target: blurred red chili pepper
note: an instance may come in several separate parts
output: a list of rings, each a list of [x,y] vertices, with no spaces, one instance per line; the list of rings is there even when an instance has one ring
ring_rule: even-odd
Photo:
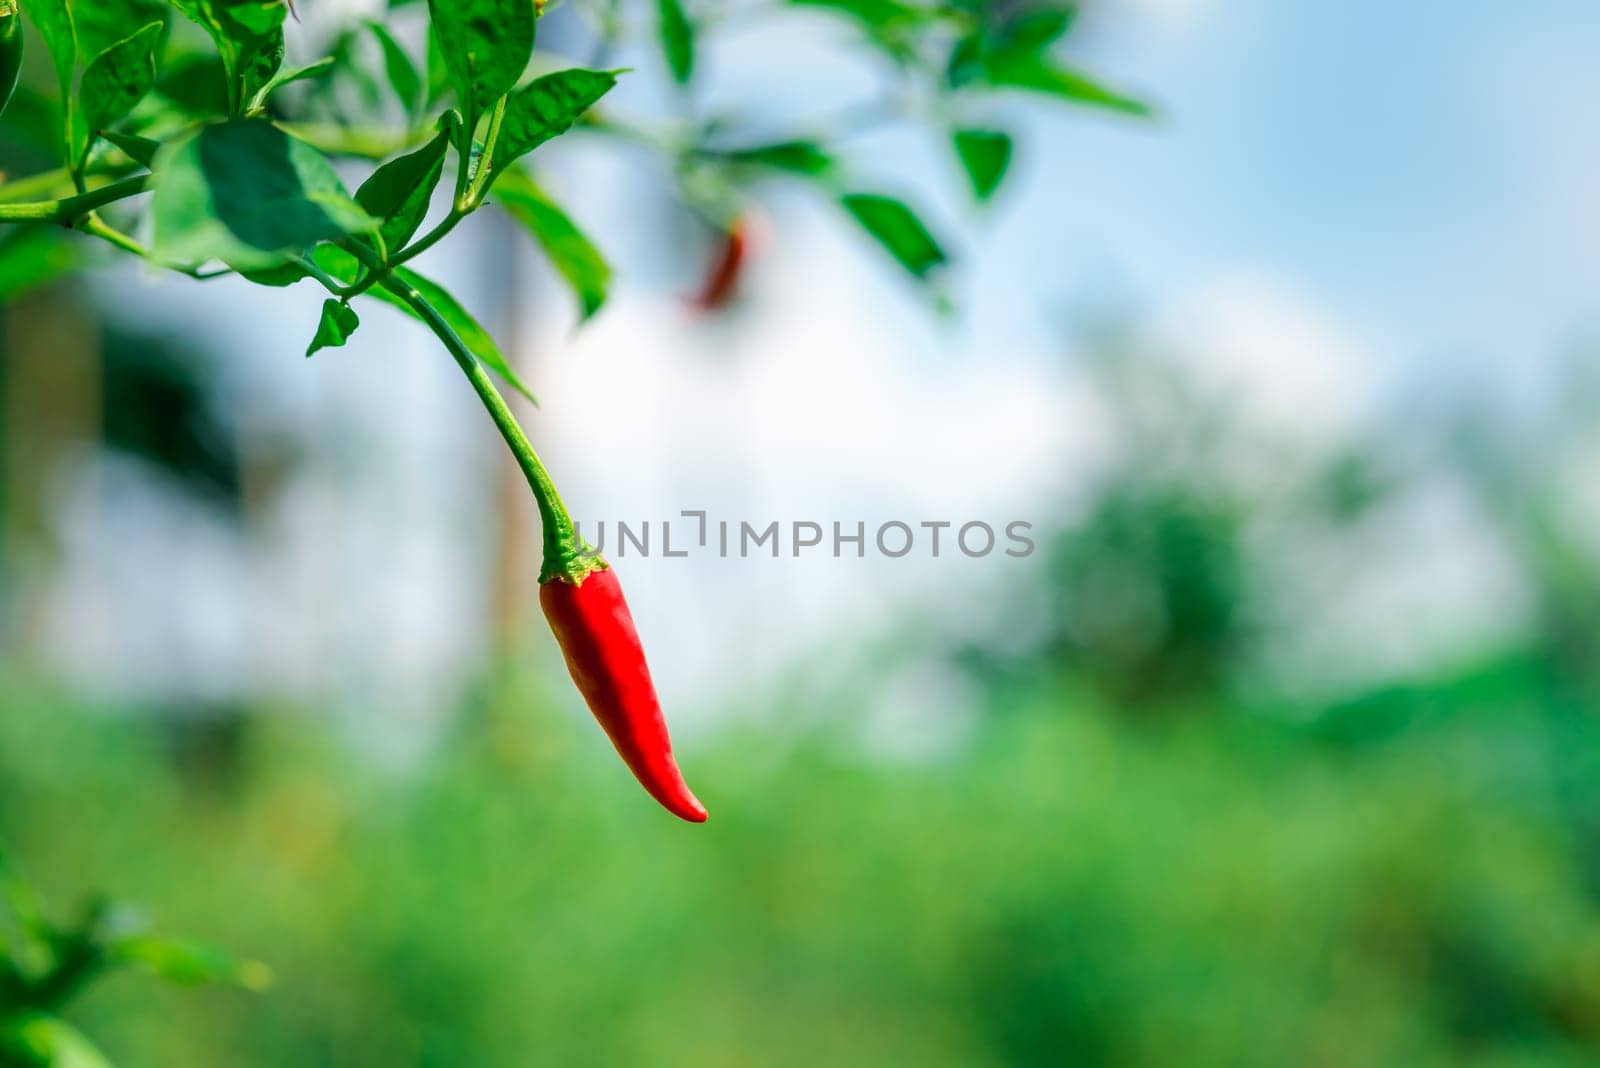
[[[725,305],[733,295],[738,283],[749,251],[746,223],[742,217],[736,217],[722,233],[718,255],[706,277],[701,291],[691,299],[692,306],[703,312],[713,311]]]
[[[540,593],[541,606],[563,652],[570,674],[594,715],[635,777],[658,802],[684,820],[700,823],[709,815],[687,786],[673,756],[667,728],[635,625],[614,571],[598,557],[592,558],[595,569],[580,574],[558,573],[543,580]]]

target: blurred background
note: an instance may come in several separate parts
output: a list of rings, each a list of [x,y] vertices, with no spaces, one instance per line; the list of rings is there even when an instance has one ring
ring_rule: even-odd
[[[1264,0],[1110,0],[1084,5],[1068,53],[1156,104],[1151,119],[1007,98],[999,116],[1018,139],[1006,185],[975,209],[943,139],[897,124],[851,137],[852,167],[919,203],[953,258],[937,294],[917,285],[822,198],[782,185],[750,205],[751,251],[733,300],[709,315],[686,307],[718,250],[647,155],[574,135],[541,154],[541,175],[612,263],[611,299],[589,323],[526,237],[487,213],[422,261],[494,330],[543,404],[517,408],[580,521],[659,521],[704,508],[715,522],[1031,522],[1034,554],[633,558],[621,570],[689,780],[712,813],[704,828],[677,824],[638,791],[574,693],[536,608],[537,522],[488,422],[429,334],[375,306],[349,347],[300,358],[321,306],[317,293],[164,277],[130,266],[1,280],[0,835],[58,911],[101,891],[137,902],[155,923],[271,966],[267,991],[174,991],[133,975],[99,985],[69,1017],[126,1065],[1589,1064],[1600,1058],[1600,466],[1598,16],[1588,5],[1286,5]],[[697,105],[769,124],[870,96],[884,71],[826,12],[797,8],[725,23],[702,41]],[[618,108],[670,114],[653,51],[623,49]],[[367,5],[304,2],[289,48],[306,58]],[[580,13],[556,7],[540,25],[540,48],[582,50]]]

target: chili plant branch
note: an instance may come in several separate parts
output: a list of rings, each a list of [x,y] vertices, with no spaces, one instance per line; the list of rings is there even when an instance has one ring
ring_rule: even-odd
[[[103,240],[118,248],[158,265],[185,275],[192,279],[203,281],[224,277],[235,273],[230,267],[205,270],[193,267],[158,262],[149,249],[124,232],[108,224],[96,214],[91,212],[73,223],[74,228]]]
[[[58,200],[34,202],[0,204],[0,222],[52,221],[71,223],[101,207],[145,192],[150,182],[150,175],[140,175],[107,184],[96,189]]]
[[[418,315],[450,353],[471,385],[504,439],[533,492],[543,528],[545,570],[568,570],[581,565],[581,547],[573,522],[548,472],[505,400],[476,358],[437,309],[412,286],[392,274],[382,273],[379,284],[399,298]]]
[[[475,205],[464,210],[459,209],[453,206],[449,213],[431,230],[408,246],[389,257],[386,264],[390,267],[399,266],[427,250],[451,232],[457,224],[475,209]]]
[[[294,262],[301,270],[335,296],[345,300],[364,291],[371,283],[370,281],[363,285],[353,286],[346,286],[321,269],[309,256],[300,256]]]
[[[484,146],[477,168],[468,187],[466,204],[457,202],[456,209],[470,211],[480,203],[484,194],[486,185],[492,172],[492,162],[507,104],[507,98],[503,95],[496,103],[486,135]],[[463,167],[467,166],[469,160],[463,159]]]

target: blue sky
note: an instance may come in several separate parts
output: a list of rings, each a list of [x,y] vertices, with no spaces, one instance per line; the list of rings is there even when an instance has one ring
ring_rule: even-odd
[[[1036,244],[1031,218],[1053,200],[1063,273],[1076,281],[1104,270],[1134,303],[1157,307],[1216,273],[1242,271],[1273,277],[1391,364],[1463,354],[1512,363],[1542,358],[1591,325],[1600,276],[1594,245],[1600,234],[1600,155],[1593,142],[1600,111],[1600,12],[1588,4],[1384,3],[1291,4],[1271,0],[1155,0],[1101,15],[1093,60],[1161,100],[1166,118],[1148,132],[1056,114],[1038,123],[1028,184],[1005,242]]]

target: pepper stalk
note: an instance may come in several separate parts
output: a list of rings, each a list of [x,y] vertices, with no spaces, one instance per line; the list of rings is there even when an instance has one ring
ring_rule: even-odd
[[[539,580],[541,584],[557,580],[579,585],[591,573],[609,566],[579,534],[552,479],[511,410],[480,364],[441,314],[416,289],[390,273],[379,282],[414,310],[447,348],[474,389],[513,454],[534,495],[543,531],[543,560]]]

